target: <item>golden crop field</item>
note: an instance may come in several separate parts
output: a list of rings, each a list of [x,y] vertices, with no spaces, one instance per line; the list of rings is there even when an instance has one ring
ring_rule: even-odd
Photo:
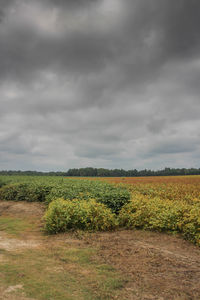
[[[156,177],[158,176],[152,177],[115,177],[103,178],[100,180],[104,180],[110,182],[110,183],[123,184],[127,185],[132,192],[138,192],[144,195],[154,196],[158,196],[162,199],[185,201],[192,203],[194,201],[200,201],[200,175],[194,176],[164,176]]]
[[[83,180],[87,179],[92,180],[98,180],[116,184],[119,185],[124,185],[134,194],[135,192],[144,195],[152,197],[158,196],[162,199],[166,199],[174,201],[185,201],[191,204],[200,201],[200,175],[192,175],[188,176],[165,176],[143,177],[83,177],[77,177]]]
[[[130,229],[139,228],[151,230],[181,233],[185,238],[190,240],[199,245],[200,245],[200,176],[164,176],[162,177],[117,177],[97,178],[100,180],[119,185],[126,186],[131,193],[131,201],[123,206],[119,215],[119,222],[120,226]]]
[[[200,202],[200,175],[192,175],[190,176],[165,176],[143,177],[105,177],[99,178],[89,177],[78,177],[81,179],[98,180],[105,181],[110,183],[121,184],[125,185],[133,193],[138,192],[144,195],[148,195],[152,197],[154,196],[158,196],[162,199],[185,201],[189,203],[195,202],[199,200]]]
[[[200,245],[200,176],[176,176],[172,177],[151,177],[129,178],[104,178],[104,180],[118,184],[125,184],[132,193],[131,202],[125,205],[120,212],[120,219],[121,225],[125,226],[128,228],[140,228],[173,232],[181,232],[185,238],[190,240]]]

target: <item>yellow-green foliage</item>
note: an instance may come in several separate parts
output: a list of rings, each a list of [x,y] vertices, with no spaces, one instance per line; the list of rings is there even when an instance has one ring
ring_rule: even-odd
[[[198,180],[195,184],[195,178],[190,178],[185,177],[179,178],[175,178],[167,177],[167,180],[165,177],[165,182],[156,181],[156,178],[154,178],[155,182],[153,183],[142,183],[129,185],[129,188],[130,192],[137,193],[148,196],[152,198],[155,197],[159,197],[159,198],[164,200],[165,199],[175,201],[184,201],[188,203],[189,204],[193,204],[194,199],[198,199],[200,202],[200,185],[199,178]],[[169,182],[166,181],[169,180]]]
[[[200,246],[200,202],[198,201],[192,205],[186,210],[184,212],[182,221],[180,223],[180,230],[183,234],[185,238],[190,240],[194,242]]]
[[[200,202],[198,201],[193,203],[193,205],[189,205],[188,203],[179,201],[163,200],[158,197],[153,198],[139,194],[140,193],[134,193],[132,201],[125,205],[121,210],[119,216],[119,221],[120,225],[129,228],[141,228],[162,231],[173,231],[182,233],[184,237],[200,245]]]
[[[50,203],[44,217],[46,223],[45,228],[50,233],[64,232],[70,229],[77,229],[100,230],[109,230],[115,228],[116,224],[116,218],[109,208],[107,208],[104,204],[96,202],[93,198],[87,201],[75,199],[73,200],[65,200],[61,198],[55,200]]]

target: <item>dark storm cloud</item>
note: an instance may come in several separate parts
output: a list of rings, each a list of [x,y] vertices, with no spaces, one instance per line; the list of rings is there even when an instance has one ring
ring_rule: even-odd
[[[18,0],[0,0],[0,164],[5,168],[9,168],[62,169],[70,167],[93,166],[135,168],[149,167],[156,168],[168,166],[198,166],[198,154],[200,147],[199,137],[200,127],[199,117],[200,111],[199,93],[200,63],[200,1],[196,0],[124,0],[46,0],[42,1]]]
[[[167,141],[162,141],[158,146],[154,146],[152,150],[153,154],[155,155],[159,154],[182,153],[187,152],[191,152],[195,151],[198,145],[197,140],[193,139],[188,137],[189,138],[183,139],[175,138],[177,139],[170,139]]]
[[[86,6],[97,2],[101,0],[75,0],[77,1],[71,0],[45,0],[47,4],[52,4],[57,7],[57,6],[63,8],[63,7],[67,7],[69,10],[69,8],[74,9],[82,8]]]
[[[177,58],[183,58],[186,56],[197,55],[200,47],[200,33],[198,29],[200,22],[200,5],[199,1],[195,0],[187,1],[173,1],[171,0],[167,9],[167,13],[164,17],[164,24],[166,40],[165,39],[165,44],[167,57],[169,53],[173,55]]]
[[[94,70],[98,72],[108,64],[116,64],[122,73],[119,83],[126,84],[152,80],[155,75],[159,75],[159,68],[166,60],[184,57],[188,55],[194,55],[198,53],[200,44],[199,32],[200,14],[200,2],[181,0],[175,2],[171,0],[151,1],[123,1],[124,13],[120,21],[112,28],[107,19],[108,25],[107,30],[101,31],[99,27],[95,22],[95,16],[94,3],[98,4],[104,1],[78,1],[45,1],[49,14],[45,15],[45,8],[36,1],[15,1],[16,11],[11,14],[12,20],[7,26],[0,37],[2,42],[1,49],[1,74],[9,76],[13,75],[25,77],[35,71],[51,68],[57,71],[61,69],[65,72],[77,72],[82,75]],[[71,20],[63,26],[62,22],[65,17],[64,11],[69,14],[67,9],[73,5],[75,13],[70,12]],[[48,22],[44,27],[45,20],[42,20],[45,16],[51,19],[53,14],[56,14],[54,24],[50,24],[48,33]],[[22,20],[23,10],[31,15],[31,4],[34,8],[33,15]],[[41,19],[38,15],[39,22],[32,20],[35,14],[41,13]],[[47,5],[51,2],[57,8],[56,12]],[[97,20],[103,22],[104,14],[97,16]],[[61,18],[62,29],[59,33],[59,17]],[[76,14],[80,7],[88,8]],[[75,25],[82,19],[83,24]]]
[[[140,32],[144,34],[149,31],[154,30],[159,34],[160,42],[162,42],[162,54],[166,54],[167,57],[176,55],[180,56],[189,55],[193,54],[199,48],[200,42],[199,38],[200,36],[199,29],[200,19],[199,21],[200,13],[200,2],[197,0],[193,0],[189,1],[185,0],[176,0],[178,1],[168,0],[170,1],[163,0],[159,1],[152,0],[148,1],[129,1],[136,9],[137,17],[133,20],[133,24],[137,24],[140,28]],[[138,4],[135,7],[135,2]]]
[[[120,39],[120,43],[124,42],[123,45],[124,58],[122,62],[122,69],[125,75],[125,84],[130,82],[135,83],[135,81],[141,84],[148,83],[155,79],[155,77],[160,76],[162,67],[169,62],[185,60],[194,58],[199,56],[200,44],[200,33],[199,29],[200,23],[200,3],[198,0],[186,1],[188,0],[168,1],[164,0],[158,1],[153,0],[147,1],[129,1],[126,7],[128,16],[122,29],[123,38]],[[127,57],[129,58],[125,64]]]

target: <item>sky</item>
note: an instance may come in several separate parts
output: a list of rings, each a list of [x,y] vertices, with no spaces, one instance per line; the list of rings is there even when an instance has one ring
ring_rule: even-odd
[[[70,168],[91,167],[134,169],[161,169],[167,167],[181,168],[200,167],[200,0],[194,0],[37,0],[0,0],[0,170],[15,170],[64,171]]]

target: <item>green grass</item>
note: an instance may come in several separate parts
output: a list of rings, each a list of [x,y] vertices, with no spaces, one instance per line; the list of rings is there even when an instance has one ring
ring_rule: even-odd
[[[24,232],[25,231],[29,229],[33,229],[35,227],[34,224],[32,224],[27,220],[20,218],[15,218],[6,216],[0,216],[0,231],[3,231],[11,235],[15,235],[17,236]]]
[[[10,286],[20,285],[23,287],[10,293],[15,297],[24,295],[31,298],[39,300],[97,300],[120,299],[127,299],[122,297],[122,289],[125,283],[120,273],[116,271],[113,267],[106,264],[102,264],[98,257],[98,249],[74,244],[70,245],[64,241],[54,240],[53,237],[43,236],[42,238],[42,233],[36,231],[36,238],[41,238],[41,245],[37,248],[27,249],[23,249],[19,251],[7,251],[1,248],[0,243],[0,253],[3,258],[0,262],[0,289],[6,290]],[[25,219],[8,216],[0,216],[0,231],[7,233],[6,239],[12,239],[13,236],[21,240],[26,233],[33,229],[35,225],[33,219]],[[48,239],[52,241],[48,244]]]
[[[0,271],[1,275],[0,280],[1,285],[6,286],[21,284],[26,295],[26,296],[35,298],[39,300],[60,300],[83,299],[87,300],[112,299],[120,294],[121,289],[123,288],[124,282],[120,275],[116,271],[115,269],[109,266],[99,264],[93,257],[96,253],[95,249],[88,248],[74,249],[56,248],[58,249],[31,250],[27,250],[21,253],[7,253],[8,261],[0,264]]]

